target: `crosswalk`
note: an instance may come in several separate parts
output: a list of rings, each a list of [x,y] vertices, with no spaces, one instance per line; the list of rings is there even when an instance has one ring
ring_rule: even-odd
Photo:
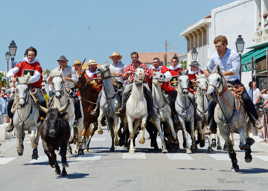
[[[143,153],[133,153],[135,154],[127,153],[112,153],[103,155],[103,154],[90,153],[79,157],[73,156],[68,158],[68,161],[73,162],[99,161],[100,160],[111,160],[111,156],[113,160],[164,160],[177,161],[181,160],[188,161],[195,161],[200,160],[200,158],[213,160],[216,161],[228,161],[230,160],[227,153],[219,153],[211,154],[205,153],[199,154],[175,153],[169,153],[165,154],[157,153],[159,154]],[[24,164],[31,165],[40,164],[49,162],[48,161],[47,156],[43,155],[38,158],[38,160],[31,160],[25,162],[27,163]],[[14,161],[20,157],[0,157],[0,167],[4,165],[6,165],[13,162]],[[266,155],[253,155],[254,160],[259,160],[264,162],[268,162],[268,156]],[[243,161],[244,154],[240,153],[242,154],[237,155],[239,161]],[[58,155],[58,160],[60,160],[60,158]]]

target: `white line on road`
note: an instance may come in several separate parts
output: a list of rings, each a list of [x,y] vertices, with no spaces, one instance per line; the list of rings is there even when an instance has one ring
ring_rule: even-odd
[[[257,158],[264,161],[268,161],[268,156],[254,156]]]
[[[218,153],[216,154],[208,154],[208,156],[211,156],[209,157],[216,159],[214,160],[225,161],[230,160],[228,154],[226,153]]]
[[[2,158],[0,156],[0,165],[4,165],[14,160],[15,159],[17,159],[15,157],[11,157],[5,158],[6,157]]]
[[[90,161],[101,160],[102,156],[91,154],[85,154],[87,155],[71,158],[74,159],[76,161]]]
[[[180,153],[174,154],[176,153],[172,154],[166,154],[168,159],[171,160],[193,160],[193,158],[188,154]]]
[[[134,154],[128,153],[123,153],[122,158],[125,159],[146,159],[146,157],[145,153],[132,153]]]

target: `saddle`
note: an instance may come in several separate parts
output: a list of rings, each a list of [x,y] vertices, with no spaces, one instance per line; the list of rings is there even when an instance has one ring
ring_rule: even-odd
[[[242,85],[236,85],[228,84],[228,88],[234,96],[235,98],[235,102],[236,110],[240,110],[242,104],[243,105],[244,103],[242,97],[243,92],[245,91],[245,87]]]

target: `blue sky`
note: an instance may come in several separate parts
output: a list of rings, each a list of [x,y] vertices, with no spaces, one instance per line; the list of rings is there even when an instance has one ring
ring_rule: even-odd
[[[1,23],[0,38],[0,70],[5,70],[6,68],[4,55],[11,40],[15,40],[17,44],[18,48],[16,60],[21,60],[23,57],[24,50],[30,46],[35,46],[38,50],[38,58],[44,68],[52,68],[57,65],[55,60],[62,54],[66,56],[71,62],[75,59],[95,59],[100,63],[109,61],[108,57],[114,51],[119,51],[123,56],[123,60],[126,65],[129,61],[129,55],[131,51],[148,52],[155,52],[164,51],[164,43],[166,39],[169,44],[169,50],[184,53],[186,48],[186,44],[184,39],[179,34],[187,27],[205,16],[209,15],[211,9],[226,4],[235,0],[125,0],[48,0],[44,1],[38,0],[3,0],[0,4],[0,19]]]

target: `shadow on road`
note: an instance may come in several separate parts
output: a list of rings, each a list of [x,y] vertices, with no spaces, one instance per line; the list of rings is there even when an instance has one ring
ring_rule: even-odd
[[[88,173],[72,173],[70,174],[69,174],[65,177],[59,176],[61,177],[57,177],[60,179],[62,178],[71,179],[80,179],[88,177],[90,174]]]
[[[258,168],[253,168],[249,169],[240,169],[239,173],[244,174],[255,174],[268,173],[268,169]]]

